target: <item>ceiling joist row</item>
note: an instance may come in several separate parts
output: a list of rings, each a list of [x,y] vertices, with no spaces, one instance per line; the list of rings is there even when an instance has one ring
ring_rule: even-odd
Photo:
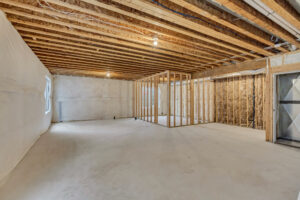
[[[277,24],[255,8],[245,1],[235,0],[139,0],[132,1],[128,0],[0,0],[0,9],[4,11],[9,19],[27,43],[49,70],[53,73],[83,75],[104,76],[107,71],[114,74],[116,78],[136,79],[167,70],[189,73],[199,72],[232,64],[265,57],[289,51],[291,45],[297,48],[300,44],[293,32]],[[259,0],[265,5],[276,12],[279,16],[284,15],[285,20],[299,30],[300,26],[299,19],[299,13],[287,2],[275,0]]]

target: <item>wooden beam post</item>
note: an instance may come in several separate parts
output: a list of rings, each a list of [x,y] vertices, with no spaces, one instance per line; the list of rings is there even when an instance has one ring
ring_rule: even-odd
[[[153,108],[152,103],[153,91],[152,87],[153,89],[152,84],[153,86],[153,80],[152,82],[153,78],[152,76],[150,79],[150,122],[153,122],[152,118],[153,116],[152,112]]]
[[[170,127],[170,121],[171,107],[171,103],[170,105],[171,98],[170,91],[171,93],[170,86],[170,71],[167,71],[167,110],[168,108],[167,117],[167,126]]]
[[[146,79],[146,110],[147,120],[146,120],[148,123],[149,119],[149,81],[150,80]]]
[[[174,123],[173,123],[175,128],[176,124],[176,74],[174,71],[174,78],[173,85],[174,89],[173,87],[174,91],[173,89],[174,100],[173,104],[175,105],[173,105],[174,109],[173,107],[174,111],[173,110],[174,114],[173,112],[174,115],[174,119],[173,117],[174,121]]]
[[[262,102],[263,100],[262,105],[262,124],[263,122],[262,126],[262,129],[265,129],[265,112],[264,114],[265,110],[265,75],[262,75]]]
[[[189,86],[188,75],[186,75],[186,125],[190,124],[189,123],[188,106],[189,108],[188,104],[189,105],[188,101],[188,97],[189,89],[187,88],[189,88],[188,84]]]
[[[227,78],[226,83],[226,108],[227,120],[227,124],[229,124],[229,100],[228,102],[229,95],[229,91],[228,93],[229,87],[228,89],[229,85],[229,78]]]
[[[182,90],[182,74],[180,74],[180,126],[182,126],[183,114],[183,105]]]
[[[200,79],[201,78],[197,79],[197,103],[198,111],[197,109],[198,119],[198,124],[200,124],[201,123],[200,116],[201,109],[199,108],[201,107],[200,102]]]
[[[234,99],[235,95],[234,81],[235,83],[234,78],[233,76],[232,81],[232,102],[231,100],[232,108],[232,124],[235,124],[235,108],[234,110],[235,106],[235,97]]]
[[[194,83],[191,79],[191,75],[189,75],[190,83],[190,124],[193,125],[194,123]]]
[[[206,114],[205,110],[206,112],[205,105],[206,107],[205,102],[205,80],[203,77],[202,82],[203,89],[202,94],[202,107],[203,105],[202,109],[203,119],[203,123],[207,122],[206,121]]]
[[[221,103],[222,101],[221,106],[222,104],[221,109],[221,122],[224,123],[224,82],[225,81],[221,80],[221,93],[222,91],[221,99],[222,97]]]
[[[241,83],[240,85],[241,80],[241,76],[239,76],[238,85],[239,91],[238,96],[239,110],[239,126],[241,126],[241,101],[240,103],[241,89],[240,87]]]
[[[157,125],[158,121],[158,84],[160,76],[159,75],[154,78],[155,83],[153,84],[155,84],[154,87],[154,102],[155,100],[154,107],[154,123],[156,123]]]
[[[246,106],[247,104],[246,109],[247,109],[246,112],[247,118],[246,116],[247,123],[246,121],[247,127],[249,127],[249,104],[248,100],[249,102],[248,97],[249,99],[248,95],[249,97],[248,92],[248,76],[246,76]]]
[[[207,92],[208,106],[208,123],[212,122],[211,121],[211,115],[210,111],[211,113],[211,107],[210,109],[211,105],[211,100],[210,102],[211,98],[210,100],[211,96],[211,93],[210,95],[211,91],[210,92],[211,88],[210,90],[211,86],[211,82],[209,79],[208,83],[207,88],[208,86],[207,90],[208,94]]]
[[[218,85],[218,80],[215,80],[215,100],[214,103],[216,116],[215,114],[215,122],[217,123],[220,121],[218,120],[219,114],[219,110],[218,109],[219,107],[217,103],[218,98],[217,98],[219,93],[217,88],[219,84]]]

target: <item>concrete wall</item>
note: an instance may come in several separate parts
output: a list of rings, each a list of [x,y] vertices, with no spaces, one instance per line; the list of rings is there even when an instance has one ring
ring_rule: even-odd
[[[42,133],[48,129],[51,121],[51,112],[45,115],[45,103],[44,92],[46,84],[46,76],[51,77],[48,71],[22,39],[18,33],[6,18],[3,12],[0,9],[0,185],[4,180]]]
[[[54,75],[54,90],[53,99],[54,109],[53,122],[63,121],[84,120],[107,119],[113,119],[114,115],[117,118],[132,117],[133,91],[133,81],[96,78]]]
[[[270,57],[270,66],[273,67],[281,67],[283,65],[293,64],[300,63],[300,54],[299,49],[297,52],[293,52],[281,55],[278,55]]]

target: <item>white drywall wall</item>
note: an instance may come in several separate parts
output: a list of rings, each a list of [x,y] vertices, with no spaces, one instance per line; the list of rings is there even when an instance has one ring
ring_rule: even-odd
[[[45,101],[44,92],[46,84],[46,75],[51,79],[51,75],[23,40],[11,24],[6,18],[4,13],[0,9],[0,185],[4,180],[42,133],[48,129],[51,121],[51,112],[45,115]]]
[[[120,80],[97,78],[56,75],[53,76],[54,88],[53,101],[54,107],[53,122],[64,121],[88,120],[103,119],[113,119],[114,115],[117,118],[132,117],[133,91],[133,81]]]

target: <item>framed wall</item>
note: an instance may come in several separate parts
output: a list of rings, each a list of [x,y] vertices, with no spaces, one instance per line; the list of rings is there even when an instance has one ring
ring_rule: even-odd
[[[265,99],[265,74],[258,74],[244,75],[234,76],[223,78],[215,79],[215,122],[252,128],[259,129],[265,129],[264,109],[265,105],[264,103]]]
[[[135,104],[134,108],[134,116],[139,119],[145,121],[154,123],[169,127],[174,127],[194,124],[194,83],[191,79],[191,74],[179,72],[171,71],[166,71],[161,73],[140,79],[135,81],[134,88],[134,99]]]

